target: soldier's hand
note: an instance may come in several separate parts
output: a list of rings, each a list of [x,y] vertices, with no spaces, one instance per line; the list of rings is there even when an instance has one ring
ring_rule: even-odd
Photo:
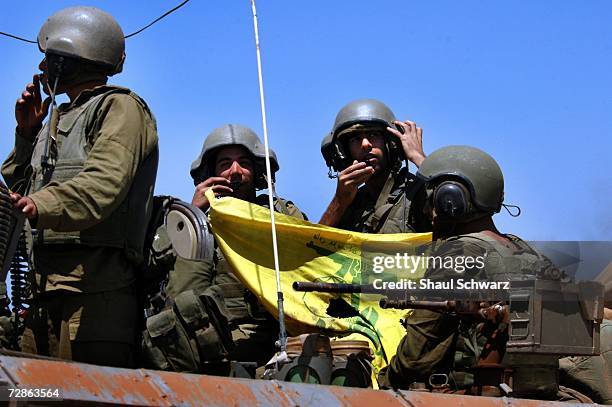
[[[28,84],[22,93],[20,98],[16,100],[15,111],[15,115],[18,129],[21,130],[31,129],[41,127],[43,121],[47,114],[49,106],[52,98],[48,97],[43,101],[42,101],[39,76],[34,74],[33,83]]]
[[[196,189],[192,200],[192,204],[204,211],[208,209],[210,203],[204,194],[210,189],[214,191],[215,196],[224,196],[232,194],[233,190],[230,186],[230,181],[222,177],[210,177],[196,186]]]
[[[414,163],[418,168],[426,157],[423,148],[423,128],[417,127],[416,123],[406,120],[408,121],[394,121],[393,123],[404,130],[402,134],[397,128],[387,127],[387,130],[394,136],[398,138],[401,143],[402,148],[407,159]]]
[[[37,218],[38,214],[36,205],[32,199],[26,196],[22,196],[16,193],[11,193],[10,196],[13,203],[14,208],[21,211],[27,218],[32,220]]]
[[[352,165],[348,167],[339,173],[337,187],[335,197],[338,202],[343,205],[348,206],[354,199],[358,190],[359,186],[365,182],[373,175],[375,171],[373,167],[369,166],[364,162],[359,162],[355,160]]]

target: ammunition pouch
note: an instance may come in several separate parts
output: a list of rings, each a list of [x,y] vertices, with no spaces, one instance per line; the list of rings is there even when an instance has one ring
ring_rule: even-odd
[[[162,370],[170,370],[180,372],[200,372],[205,370],[207,364],[223,361],[233,346],[228,321],[229,313],[224,303],[222,294],[218,287],[211,287],[198,296],[191,289],[178,295],[174,300],[173,307],[165,309],[159,313],[149,317],[146,321],[146,329],[143,333],[143,354],[147,367]]]
[[[281,366],[278,370],[270,363],[265,377],[292,382],[333,385],[352,387],[372,387],[371,377],[372,371],[371,364],[372,356],[367,342],[363,341],[341,340],[330,341],[327,336],[320,334],[306,334],[287,339],[287,354],[290,360]]]
[[[333,356],[333,366],[330,384],[335,385],[349,387],[359,387],[363,388],[372,387],[372,369],[371,362],[372,358],[368,343],[366,341],[348,340],[338,340],[330,342]]]

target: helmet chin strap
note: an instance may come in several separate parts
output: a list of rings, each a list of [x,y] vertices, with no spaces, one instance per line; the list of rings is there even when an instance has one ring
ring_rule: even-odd
[[[62,69],[62,65],[63,57],[59,57],[59,61],[53,87],[51,88],[48,81],[46,83],[49,94],[51,98],[51,112],[47,130],[45,136],[45,143],[43,153],[41,157],[41,165],[44,171],[43,177],[45,185],[46,184],[51,175],[51,171],[55,166],[55,158],[50,156],[51,145],[55,142],[57,133],[57,127],[59,120],[59,114],[57,109],[56,94]]]

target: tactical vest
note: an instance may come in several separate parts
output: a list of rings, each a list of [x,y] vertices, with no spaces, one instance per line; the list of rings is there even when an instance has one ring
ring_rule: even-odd
[[[365,190],[361,190],[354,200],[355,204],[350,206],[346,216],[342,220],[339,227],[359,232],[388,234],[389,233],[401,233],[424,232],[429,231],[430,227],[422,211],[422,183],[412,174],[408,172],[406,168],[402,168],[399,173],[391,173],[384,185],[374,205],[370,207],[360,207],[360,200],[364,199]],[[416,206],[415,200],[419,201]]]
[[[48,229],[39,229],[34,245],[49,244],[80,244],[92,246],[112,247],[124,249],[127,256],[132,262],[139,263],[142,259],[144,237],[152,207],[152,191],[155,180],[158,161],[158,153],[157,149],[140,163],[127,195],[121,204],[105,219],[93,226],[80,231],[58,232]],[[42,135],[46,134],[49,123],[39,132],[32,156],[31,165],[33,171],[29,193],[37,192],[46,186],[53,186],[70,180],[83,171],[85,162],[95,142],[94,137],[101,124],[96,121],[99,108],[108,96],[117,94],[126,95],[136,101],[147,113],[145,127],[155,129],[155,121],[146,103],[136,94],[125,88],[113,87],[107,91],[93,97],[81,105],[65,112],[61,113],[57,127],[57,138],[49,152],[56,161],[51,174],[45,174],[41,162],[47,140]]]
[[[485,270],[487,278],[494,281],[502,281],[536,279],[550,279],[557,280],[561,278],[561,272],[550,260],[532,248],[524,241],[516,236],[508,234],[504,236],[517,247],[513,248],[504,245],[490,234],[485,232],[478,232],[453,237],[446,240],[448,242],[459,241],[474,244],[485,249],[487,258]]]

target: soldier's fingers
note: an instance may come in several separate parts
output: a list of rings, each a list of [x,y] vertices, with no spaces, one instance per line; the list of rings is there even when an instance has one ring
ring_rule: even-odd
[[[350,180],[350,184],[354,185],[358,185],[357,186],[365,182],[371,177],[373,173],[364,173],[366,174],[361,174],[361,175]]]
[[[25,100],[29,100],[32,99],[32,94],[26,90],[27,91],[22,92],[21,98]]]
[[[196,185],[196,189],[208,188],[214,182],[209,178],[205,180]]]
[[[229,184],[228,180],[222,177],[211,177],[207,179],[201,184],[201,185],[205,187],[209,187],[214,185],[217,184]]]
[[[396,137],[401,137],[402,135],[402,133],[398,130],[394,128],[390,127],[387,127],[387,131],[394,135]]]
[[[44,112],[48,111],[48,109],[52,101],[51,97],[46,97],[42,104],[42,108]],[[38,99],[40,99],[40,93],[37,94],[39,94]]]
[[[16,202],[23,197],[19,194],[11,191],[10,196],[12,202]]]
[[[212,180],[214,185],[220,184],[224,184],[229,185],[230,183],[231,182],[227,179],[223,177],[211,177]]]
[[[30,202],[27,202],[23,208],[22,211],[24,213],[29,213],[33,212],[34,206],[34,204]]]
[[[349,174],[357,170],[365,168],[368,165],[364,162],[358,162],[355,160],[354,164],[353,164],[342,171],[342,173],[347,174]]]
[[[401,127],[405,129],[407,128],[407,124],[405,122],[397,120],[394,120],[393,123],[394,124],[397,126]]]
[[[28,200],[24,197],[19,197],[19,198],[15,203],[14,201],[14,206],[16,209],[23,210],[28,203]]]
[[[423,133],[423,129],[419,127],[417,127],[417,136],[419,140],[420,141],[422,142]]]
[[[414,132],[416,128],[416,123],[408,120],[404,121],[411,132]]]
[[[35,99],[38,103],[40,103],[42,99],[41,95],[40,82],[39,75],[35,74],[33,77],[33,91]]]
[[[372,167],[368,167],[358,170],[354,171],[351,173],[346,175],[345,179],[347,180],[351,180],[362,176],[363,175],[370,175],[374,173],[374,169]]]
[[[37,210],[36,206],[33,202],[29,202],[22,210],[26,217],[30,218],[30,219],[35,217],[37,214]]]
[[[26,101],[24,99],[20,98],[16,100],[16,108],[19,109],[23,109],[25,107]]]
[[[210,188],[216,193],[221,192],[225,192],[232,193],[233,191],[233,189],[228,186],[222,185],[214,185]]]

